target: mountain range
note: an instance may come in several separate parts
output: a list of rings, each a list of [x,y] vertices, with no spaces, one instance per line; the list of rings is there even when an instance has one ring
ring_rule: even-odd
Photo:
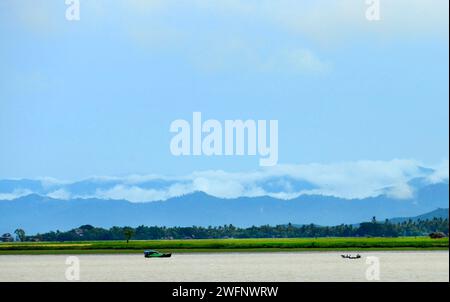
[[[305,194],[292,199],[286,200],[265,196],[257,197],[221,198],[212,196],[200,191],[161,201],[135,203],[125,200],[110,200],[94,198],[57,199],[35,193],[10,200],[0,200],[0,232],[10,232],[19,227],[25,229],[29,234],[54,230],[68,230],[84,224],[90,224],[101,227],[150,225],[169,226],[214,226],[228,224],[244,227],[254,225],[271,225],[288,223],[301,224],[336,225],[344,223],[351,224],[369,220],[375,215],[379,221],[394,217],[412,217],[441,208],[449,208],[449,181],[438,183],[426,183],[417,179],[410,182],[414,187],[414,195],[408,199],[397,199],[385,194],[374,197],[355,199],[348,199],[323,195]]]

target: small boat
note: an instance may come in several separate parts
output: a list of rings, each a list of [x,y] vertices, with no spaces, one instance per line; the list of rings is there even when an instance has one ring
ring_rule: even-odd
[[[355,256],[349,255],[341,255],[342,258],[347,259],[356,260],[354,259],[359,259],[361,258],[361,254],[360,256],[359,254]]]
[[[170,253],[161,253],[157,251],[153,250],[145,250],[144,253],[144,257],[147,258],[168,258],[172,256],[172,254]]]

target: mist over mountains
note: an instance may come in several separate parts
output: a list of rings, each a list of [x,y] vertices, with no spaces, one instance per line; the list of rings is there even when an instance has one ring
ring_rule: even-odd
[[[267,196],[253,197],[241,197],[228,199],[215,197],[202,192],[197,192],[161,201],[141,203],[135,203],[125,200],[110,200],[94,198],[62,200],[36,194],[27,195],[11,200],[0,200],[0,232],[10,232],[19,227],[30,233],[44,232],[52,230],[67,230],[85,224],[90,224],[101,227],[150,225],[169,226],[202,226],[232,224],[243,227],[254,225],[295,223],[300,224],[338,225],[344,223],[351,224],[370,220],[373,215],[380,220],[395,217],[408,217],[420,215],[441,208],[449,208],[449,183],[445,182],[430,184],[421,179],[415,179],[409,183],[414,189],[414,195],[407,199],[397,199],[386,194],[359,199],[346,199],[332,196],[316,195],[304,195],[288,200],[279,199]]]
[[[427,167],[413,160],[393,160],[389,161],[363,161],[321,164],[281,165],[269,168],[245,172],[207,171],[198,171],[184,176],[144,175],[135,175],[120,177],[92,177],[74,181],[68,181],[51,178],[31,179],[0,179],[0,200],[10,200],[32,194],[36,194],[62,200],[83,199],[127,200],[131,202],[144,202],[161,201],[198,192],[203,192],[214,197],[230,199],[244,197],[260,197],[267,196],[279,199],[288,200],[304,195],[318,195],[331,196],[346,199],[361,199],[383,195],[398,199],[409,199],[413,197],[416,189],[424,185],[444,182],[448,182],[448,159],[436,167]]]
[[[179,177],[169,177],[154,175],[135,175],[123,177],[93,177],[76,181],[63,181],[49,178],[37,179],[10,179],[0,180],[0,232],[11,232],[20,227],[31,233],[71,229],[84,224],[91,224],[99,227],[151,225],[166,226],[214,226],[231,224],[242,227],[270,224],[315,224],[327,226],[342,224],[352,224],[370,220],[375,215],[379,220],[400,217],[413,217],[449,206],[448,160],[438,167],[427,167],[411,160],[394,160],[390,161],[365,161],[331,164],[283,165],[251,172],[202,171]]]

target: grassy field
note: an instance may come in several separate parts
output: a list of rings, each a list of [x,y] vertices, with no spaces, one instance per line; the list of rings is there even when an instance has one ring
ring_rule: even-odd
[[[130,241],[127,245],[126,241],[105,241],[71,242],[60,243],[56,242],[18,243],[0,243],[0,255],[5,254],[110,254],[141,253],[146,249],[155,249],[165,252],[181,253],[188,252],[261,252],[294,251],[342,251],[351,250],[355,251],[374,250],[449,250],[449,238],[439,239],[431,239],[427,237],[403,237],[401,238],[316,238],[272,239],[219,239],[197,240],[166,240],[144,241]]]

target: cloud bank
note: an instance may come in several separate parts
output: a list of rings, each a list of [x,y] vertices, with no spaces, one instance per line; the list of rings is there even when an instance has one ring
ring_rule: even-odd
[[[122,200],[127,200],[133,202],[146,202],[159,201],[200,191],[216,197],[227,198],[270,196],[281,199],[291,199],[306,194],[313,194],[331,196],[349,199],[373,197],[383,194],[396,199],[408,199],[414,196],[414,187],[411,183],[418,180],[423,183],[429,184],[443,182],[448,182],[448,159],[434,167],[427,167],[416,160],[403,160],[397,159],[389,161],[362,161],[327,164],[319,164],[281,165],[248,172],[227,172],[219,170],[194,172],[188,175],[176,177],[172,177],[156,175],[132,175],[124,177],[95,177],[73,182],[61,181],[49,178],[41,180],[27,181],[28,187],[21,180],[9,181],[7,187],[4,182],[0,180],[0,200],[9,200],[33,193],[39,194],[58,199],[91,198]]]

